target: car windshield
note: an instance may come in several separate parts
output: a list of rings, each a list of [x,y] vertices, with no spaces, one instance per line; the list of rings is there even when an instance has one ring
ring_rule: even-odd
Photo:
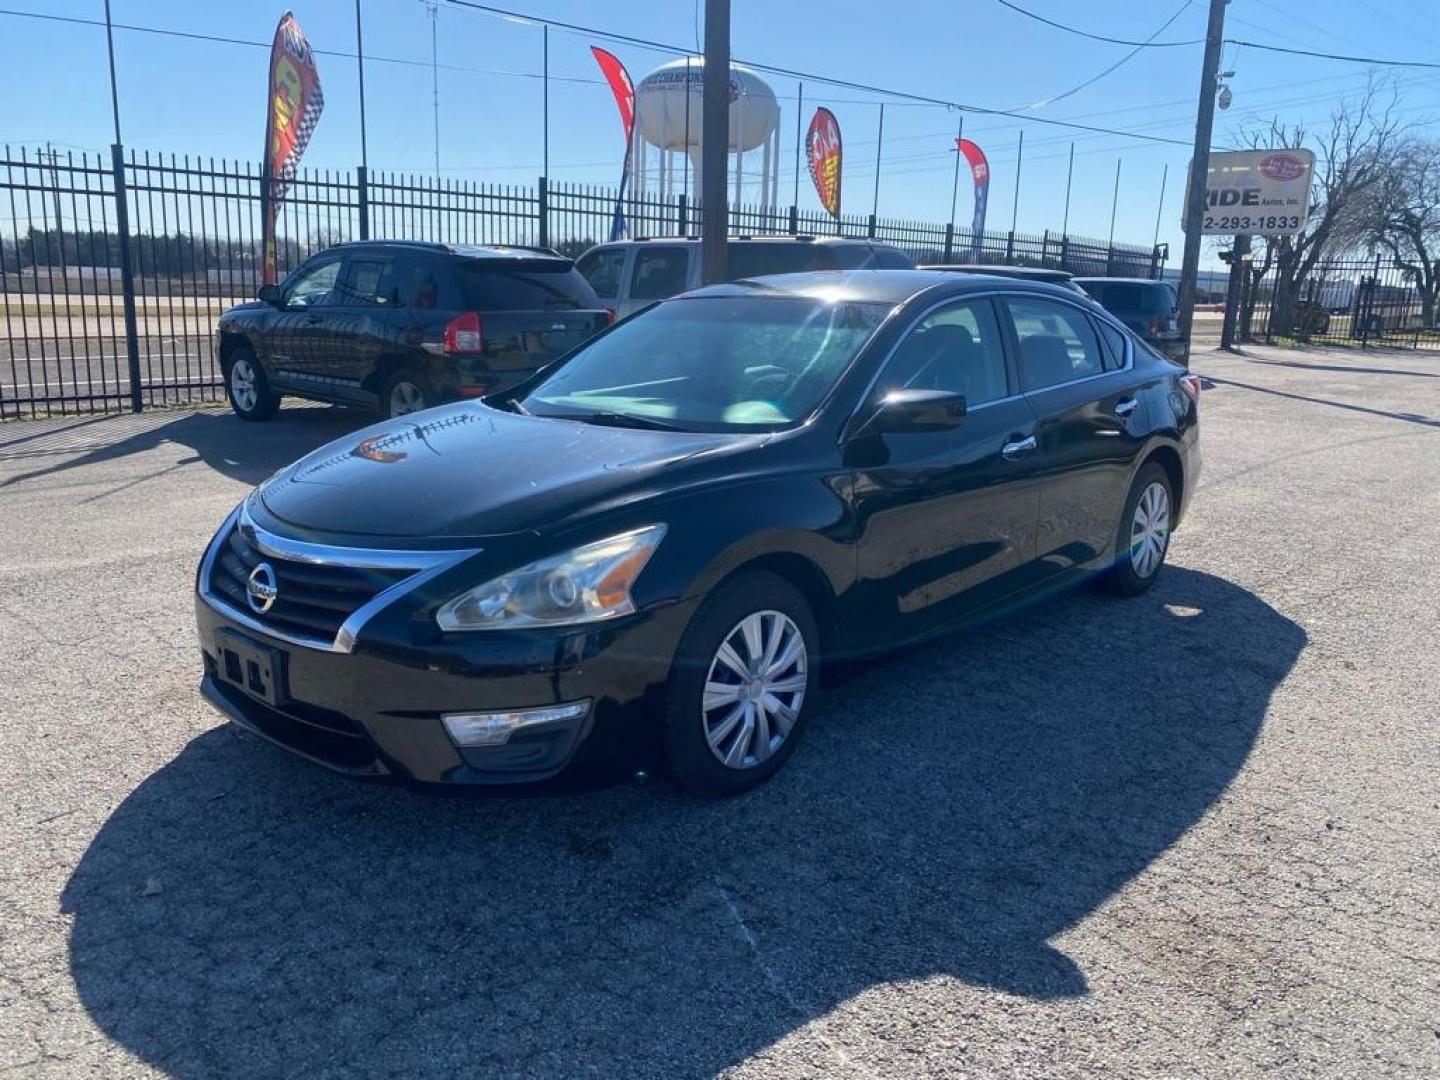
[[[622,323],[583,348],[519,402],[531,414],[700,431],[764,431],[793,425],[808,416],[820,403],[888,312],[890,305],[794,297],[746,296],[680,298],[662,303]]]

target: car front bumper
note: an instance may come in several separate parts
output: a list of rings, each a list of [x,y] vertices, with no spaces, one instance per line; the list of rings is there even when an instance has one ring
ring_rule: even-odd
[[[654,720],[676,646],[692,608],[680,602],[608,624],[548,632],[495,632],[427,649],[361,639],[349,653],[310,648],[271,637],[228,616],[222,606],[196,595],[197,630],[205,667],[200,689],[207,702],[237,724],[319,764],[354,777],[431,784],[504,785],[547,780],[563,772],[612,771],[645,762],[656,744]],[[509,710],[587,701],[592,705],[582,717],[521,728],[499,746],[461,747],[452,740],[440,718],[446,713]],[[281,686],[273,705],[222,677],[221,639],[234,634],[274,656]]]

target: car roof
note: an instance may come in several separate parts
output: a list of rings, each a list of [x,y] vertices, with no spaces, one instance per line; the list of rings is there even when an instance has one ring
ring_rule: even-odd
[[[1082,285],[1088,282],[1095,282],[1102,283],[1109,282],[1140,285],[1165,286],[1169,288],[1169,283],[1160,279],[1133,277],[1086,276],[1073,279]]]
[[[334,246],[348,251],[373,249],[386,251],[409,250],[452,255],[463,258],[506,259],[528,259],[547,258],[561,260],[565,258],[552,248],[520,245],[495,245],[451,244],[420,241],[379,239],[348,242]]]
[[[1074,277],[1070,273],[1062,270],[1051,268],[1020,266],[993,266],[985,264],[925,264],[921,269],[946,271],[952,273],[972,273],[1021,278],[1029,277],[1041,280],[1069,281]]]
[[[867,302],[901,303],[927,290],[942,290],[945,296],[961,296],[973,292],[990,291],[998,287],[1011,291],[1023,291],[1065,298],[1073,302],[1078,298],[1075,291],[1045,282],[994,275],[959,273],[950,271],[884,269],[821,271],[762,276],[706,287],[683,294],[687,297],[734,297],[760,294]]]
[[[766,243],[819,245],[826,246],[844,246],[855,245],[893,247],[885,241],[856,237],[822,236],[806,234],[779,234],[775,235],[734,235],[727,238],[727,243],[734,244]],[[700,236],[680,236],[639,237],[620,241],[614,241],[596,246],[619,246],[625,244],[652,244],[673,243],[700,244]]]

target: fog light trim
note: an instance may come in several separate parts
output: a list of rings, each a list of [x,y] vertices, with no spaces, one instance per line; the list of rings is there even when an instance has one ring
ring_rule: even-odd
[[[534,726],[582,718],[590,711],[591,698],[575,702],[522,709],[442,714],[441,720],[453,742],[461,748],[504,746],[515,732]]]

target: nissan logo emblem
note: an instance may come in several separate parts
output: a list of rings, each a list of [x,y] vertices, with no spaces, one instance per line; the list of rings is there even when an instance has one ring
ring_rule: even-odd
[[[278,595],[277,580],[273,569],[268,563],[260,562],[251,572],[246,583],[246,598],[251,609],[257,613],[263,614],[272,607]]]

